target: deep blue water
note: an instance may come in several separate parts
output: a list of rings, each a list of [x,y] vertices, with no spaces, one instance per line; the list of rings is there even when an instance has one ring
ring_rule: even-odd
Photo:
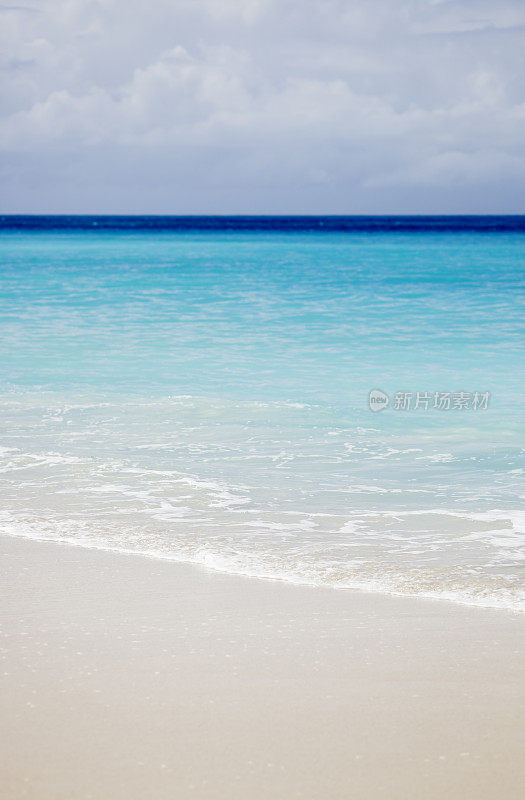
[[[525,232],[525,215],[464,215],[372,216],[368,215],[354,216],[331,215],[285,216],[270,215],[262,216],[245,215],[227,216],[208,215],[204,216],[189,215],[183,216],[151,215],[145,216],[113,215],[0,215],[0,228],[15,230],[32,230],[61,231],[100,228],[101,230],[151,232],[170,231],[174,232],[195,231],[225,231],[315,232],[366,232],[370,233],[404,231],[453,232]]]

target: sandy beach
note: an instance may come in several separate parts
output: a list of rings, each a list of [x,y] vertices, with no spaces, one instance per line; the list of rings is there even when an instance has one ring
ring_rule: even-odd
[[[129,800],[148,798],[521,798],[525,789],[524,737],[525,731],[524,618],[508,612],[464,607],[441,601],[419,600],[307,587],[214,574],[198,568],[136,556],[2,537],[2,623],[1,794],[3,798]]]

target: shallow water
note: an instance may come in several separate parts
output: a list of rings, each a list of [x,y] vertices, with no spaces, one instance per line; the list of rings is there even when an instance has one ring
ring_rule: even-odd
[[[399,231],[393,223],[385,229],[308,230],[287,227],[225,230],[146,228],[136,221],[132,229],[109,225],[65,228],[52,223],[36,229],[5,226],[0,232],[0,318],[4,342],[0,363],[2,416],[0,466],[1,530],[15,535],[64,540],[83,545],[136,551],[203,564],[216,569],[294,581],[445,598],[480,605],[524,609],[523,420],[523,289],[525,228],[478,230],[471,224]],[[378,414],[368,409],[368,394],[373,388],[388,393],[390,405]],[[435,409],[435,392],[450,392],[450,408]],[[411,410],[396,409],[395,393],[408,392]]]

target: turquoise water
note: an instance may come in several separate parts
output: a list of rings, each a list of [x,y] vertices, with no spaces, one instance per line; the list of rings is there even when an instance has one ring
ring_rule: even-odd
[[[56,226],[35,231],[9,227],[0,232],[0,315],[3,343],[0,361],[1,438],[0,529],[11,534],[144,553],[260,577],[441,598],[516,609],[524,607],[523,422],[523,320],[524,232],[461,230],[174,230],[66,229]],[[435,392],[467,393],[469,408],[433,409]],[[395,409],[395,393],[428,393],[428,408]],[[367,400],[371,389],[386,391],[391,401],[384,411],[372,413]],[[475,392],[488,397],[487,408],[472,409]]]

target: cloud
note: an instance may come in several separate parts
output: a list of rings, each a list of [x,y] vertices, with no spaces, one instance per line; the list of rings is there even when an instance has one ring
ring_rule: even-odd
[[[98,187],[105,186],[106,210],[130,210],[120,206],[127,187],[140,192],[135,164],[141,159],[157,178],[168,172],[177,188],[184,184],[196,207],[186,208],[162,189],[155,200],[154,181],[146,180],[148,202],[158,202],[162,211],[274,210],[277,191],[285,210],[335,211],[387,211],[384,189],[402,188],[404,211],[429,209],[437,202],[456,206],[459,192],[466,210],[479,210],[479,191],[507,182],[508,197],[498,188],[498,204],[515,210],[517,181],[523,178],[525,158],[522,136],[524,117],[522,32],[525,16],[522,2],[417,2],[413,0],[310,0],[277,2],[273,0],[156,0],[147,6],[134,0],[42,0],[35,15],[13,6],[3,8],[2,58],[3,82],[0,143],[4,156],[5,210],[32,208],[41,191],[40,205],[61,211],[60,203],[74,202],[79,211],[96,200]],[[125,159],[132,159],[136,171],[126,176]],[[45,174],[41,164],[53,165]],[[108,170],[114,177],[108,189]]]

